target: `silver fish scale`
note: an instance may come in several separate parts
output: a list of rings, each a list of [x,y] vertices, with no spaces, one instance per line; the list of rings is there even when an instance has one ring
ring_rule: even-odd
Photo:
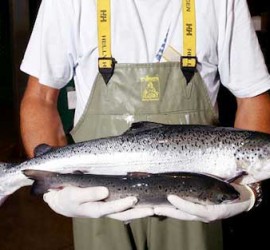
[[[162,125],[154,127],[150,127],[139,129],[131,129],[122,135],[113,137],[93,140],[53,149],[41,155],[17,165],[11,166],[11,164],[2,164],[0,171],[0,195],[11,193],[20,187],[33,183],[20,172],[24,169],[30,169],[45,170],[64,173],[70,173],[77,170],[94,174],[105,174],[112,175],[138,171],[151,173],[184,171],[211,174],[224,178],[231,178],[236,176],[240,172],[247,170],[250,176],[260,174],[256,179],[264,179],[270,176],[270,161],[267,157],[270,155],[269,148],[270,136],[265,134],[242,130],[218,127],[191,125]]]
[[[43,194],[49,189],[58,189],[67,186],[91,187],[104,185],[104,186],[108,187],[110,194],[106,200],[113,200],[130,196],[136,196],[139,200],[139,206],[141,205],[168,204],[167,198],[167,194],[175,194],[188,199],[202,202],[219,203],[224,201],[233,200],[239,197],[238,192],[229,184],[218,179],[207,176],[196,174],[177,172],[170,174],[166,173],[152,174],[142,174],[114,176],[103,175],[71,174],[62,174],[43,171],[28,170],[25,174],[36,182],[31,191],[35,194]]]
[[[268,135],[264,134],[251,134],[246,142],[247,143],[243,143],[242,147],[238,148],[235,153],[235,157],[237,161],[250,163],[255,162],[255,161],[260,159],[260,160],[268,158],[270,154],[269,139],[270,139]]]
[[[36,158],[29,162],[27,167],[51,160],[61,158],[71,158],[86,155],[88,156],[89,166],[95,165],[100,166],[100,171],[103,167],[107,168],[119,166],[125,168],[129,171],[147,171],[151,170],[155,172],[163,171],[167,169],[174,171],[176,166],[182,170],[192,171],[194,163],[202,166],[196,166],[196,171],[205,172],[210,166],[220,168],[218,165],[228,162],[234,161],[234,166],[230,166],[235,168],[235,161],[234,157],[238,149],[242,146],[245,139],[249,137],[251,133],[244,131],[245,132],[234,133],[229,129],[212,128],[208,130],[203,126],[176,126],[170,125],[147,130],[126,133],[121,136],[94,140],[72,145],[54,150],[45,155]],[[227,175],[222,172],[222,176]],[[218,175],[221,172],[217,171]]]

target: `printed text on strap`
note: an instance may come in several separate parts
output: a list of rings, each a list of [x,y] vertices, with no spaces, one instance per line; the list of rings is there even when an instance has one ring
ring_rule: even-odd
[[[181,68],[185,77],[186,77],[187,83],[190,81],[194,74],[196,70],[197,63],[196,50],[196,23],[195,4],[195,0],[182,0],[183,25],[183,55],[181,58]]]
[[[99,56],[98,65],[100,74],[102,75],[105,82],[108,83],[110,79],[114,72],[115,60],[112,56],[111,49],[111,13],[110,0],[98,0],[97,2],[98,16],[97,15],[98,23],[98,46]]]

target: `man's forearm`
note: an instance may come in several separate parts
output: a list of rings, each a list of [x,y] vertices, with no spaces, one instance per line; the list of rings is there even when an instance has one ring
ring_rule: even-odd
[[[22,101],[21,106],[20,116],[21,134],[26,153],[29,157],[33,157],[33,152],[35,147],[41,143],[45,143],[54,146],[62,146],[67,143],[65,135],[59,114],[57,108],[57,104],[58,90],[54,90],[45,86],[40,85],[37,79],[30,77],[27,88]]]
[[[251,98],[237,99],[237,104],[238,106],[236,114],[235,127],[245,129],[259,131],[267,133],[270,133],[270,98],[268,94],[264,92],[264,94]],[[262,190],[260,182],[248,185],[253,192],[255,197],[255,206],[257,206],[261,203],[262,199]]]
[[[269,133],[270,133],[270,99],[269,94],[265,93],[258,96],[250,98],[238,98],[237,101],[237,109],[235,123],[235,127],[244,129],[253,130]]]

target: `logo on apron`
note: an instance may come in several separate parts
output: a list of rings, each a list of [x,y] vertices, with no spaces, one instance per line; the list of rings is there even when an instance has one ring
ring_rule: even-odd
[[[146,76],[141,78],[141,97],[142,101],[159,101],[160,97],[160,84],[159,77],[157,76]]]

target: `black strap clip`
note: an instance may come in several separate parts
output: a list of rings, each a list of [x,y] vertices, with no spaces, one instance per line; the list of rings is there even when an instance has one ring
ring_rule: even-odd
[[[182,56],[180,61],[181,69],[186,80],[187,84],[188,84],[193,77],[196,71],[197,63],[197,57],[195,56]],[[183,60],[187,60],[187,64],[186,62],[184,67],[184,63]]]
[[[113,75],[116,62],[116,61],[113,57],[110,57],[106,58],[98,58],[99,71],[103,78],[106,84],[108,84],[108,83],[112,76]],[[100,67],[100,64],[102,64],[102,61],[111,61],[111,67]]]

